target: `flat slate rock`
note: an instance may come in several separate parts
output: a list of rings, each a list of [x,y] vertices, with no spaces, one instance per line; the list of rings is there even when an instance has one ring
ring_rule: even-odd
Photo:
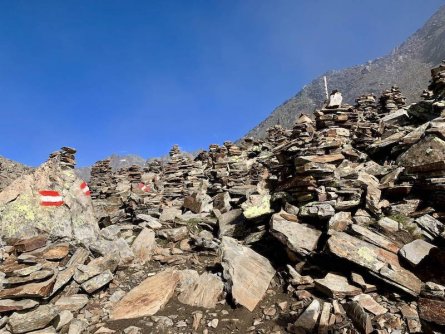
[[[339,257],[347,260],[369,270],[370,273],[414,296],[419,296],[422,282],[411,272],[400,266],[397,255],[364,241],[349,235],[343,232],[335,232],[328,240],[327,244],[330,252]]]
[[[57,316],[58,312],[56,308],[52,305],[41,305],[36,309],[32,311],[24,313],[20,313],[16,312],[11,315],[8,322],[14,334],[15,333],[23,333],[30,332],[36,330],[42,329],[48,326],[53,319]]]
[[[91,294],[92,293],[99,289],[103,287],[107,284],[111,282],[113,278],[113,273],[109,270],[107,270],[102,273],[88,280],[81,285],[82,289]]]
[[[418,300],[418,304],[419,314],[421,319],[441,326],[445,326],[445,301],[441,300],[433,300],[431,299],[421,298]]]
[[[352,299],[355,301],[367,311],[377,316],[380,315],[384,314],[388,312],[388,310],[382,306],[377,302],[369,295],[365,294],[361,294],[356,296]]]
[[[0,299],[10,298],[14,299],[19,298],[43,298],[48,297],[53,288],[56,279],[52,278],[46,281],[35,283],[31,283],[11,288],[5,289],[0,290]]]
[[[267,259],[249,248],[241,245],[237,240],[229,237],[223,237],[221,243],[220,250],[222,257],[223,274],[231,289],[232,296],[235,302],[244,306],[250,311],[253,311],[258,303],[263,297],[267,290],[271,281],[275,274],[275,270]]]
[[[11,299],[2,299],[4,300],[0,300],[0,313],[8,312],[13,311],[19,311],[29,309],[31,309],[38,305],[38,302],[30,299],[15,300]]]
[[[423,259],[429,255],[430,250],[437,247],[421,239],[417,239],[403,246],[400,250],[399,254],[413,266],[417,266]]]
[[[290,250],[303,256],[308,255],[316,249],[318,241],[322,233],[321,231],[311,228],[299,223],[286,220],[279,214],[273,214],[270,224],[270,233],[290,249]]]
[[[347,278],[333,273],[329,273],[322,279],[318,279],[314,280],[316,289],[320,291],[331,298],[341,299],[347,296],[355,296],[361,294],[362,290],[360,288],[353,285],[349,284]]]
[[[152,230],[144,228],[142,230],[133,242],[131,247],[135,256],[135,258],[144,263],[150,260],[156,247],[155,232]]]
[[[180,276],[179,271],[168,269],[146,279],[140,284],[128,292],[114,307],[111,312],[110,319],[115,320],[138,318],[156,314],[170,299],[174,293],[176,287],[180,280]]]
[[[219,277],[210,273],[203,273],[203,274],[194,279],[178,296],[178,300],[182,303],[192,306],[207,308],[215,308],[219,298],[223,291],[224,287],[223,283]]]

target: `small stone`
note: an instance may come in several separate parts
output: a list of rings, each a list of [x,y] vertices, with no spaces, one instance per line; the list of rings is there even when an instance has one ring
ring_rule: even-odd
[[[101,288],[113,280],[113,275],[110,270],[106,270],[106,271],[92,278],[85,282],[81,285],[82,289],[91,294],[92,293]]]
[[[167,229],[159,230],[158,233],[159,236],[164,238],[170,241],[176,242],[186,238],[188,237],[188,231],[187,227],[183,226],[184,227],[180,227],[171,229]]]
[[[324,279],[315,279],[315,288],[328,296],[332,298],[343,298],[347,296],[356,296],[362,292],[360,288],[354,286],[349,284],[347,278],[342,276],[331,273],[328,273]]]
[[[56,301],[55,304],[59,310],[66,310],[76,312],[80,310],[88,303],[89,299],[87,295],[81,294],[73,294],[75,295],[67,296],[63,296]]]
[[[219,321],[216,317],[215,319],[213,319],[208,323],[208,327],[215,328],[217,328],[219,323]]]

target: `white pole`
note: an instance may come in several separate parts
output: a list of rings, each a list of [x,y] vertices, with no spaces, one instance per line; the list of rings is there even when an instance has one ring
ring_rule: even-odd
[[[324,81],[325,91],[326,99],[329,100],[328,90],[327,83],[327,79],[325,75],[324,77]]]

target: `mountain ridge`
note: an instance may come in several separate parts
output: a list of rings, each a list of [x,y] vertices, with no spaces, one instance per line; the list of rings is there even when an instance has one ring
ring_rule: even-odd
[[[445,40],[445,4],[419,29],[404,42],[393,49],[391,53],[368,62],[339,70],[331,70],[314,79],[293,96],[274,109],[268,117],[247,133],[244,137],[264,138],[269,128],[275,125],[281,125],[286,128],[291,127],[296,117],[304,112],[311,112],[324,102],[325,96],[323,76],[327,77],[329,89],[337,89],[341,91],[345,102],[353,104],[355,98],[365,93],[380,95],[382,91],[394,85],[399,86],[402,92],[407,98],[408,103],[415,101],[427,85],[430,78],[429,74],[430,68],[440,62],[445,56],[445,44],[441,41]]]

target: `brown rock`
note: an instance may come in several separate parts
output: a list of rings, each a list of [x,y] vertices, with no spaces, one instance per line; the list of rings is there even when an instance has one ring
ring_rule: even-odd
[[[155,232],[146,228],[143,228],[132,244],[132,249],[136,259],[144,263],[150,260],[156,247]]]
[[[366,310],[369,312],[373,313],[375,315],[380,315],[384,314],[388,312],[388,310],[375,301],[370,295],[365,294],[361,294],[356,296],[352,299],[355,301]]]
[[[356,302],[352,301],[352,302],[347,303],[345,308],[347,314],[359,331],[364,334],[368,334],[372,332],[373,328],[371,322],[371,318],[366,313],[362,307]]]
[[[27,252],[29,252],[45,246],[47,242],[47,237],[43,235],[39,235],[39,236],[21,240],[14,244],[15,249],[20,253]]]
[[[316,249],[318,241],[322,233],[322,232],[299,223],[288,221],[279,214],[274,214],[271,219],[270,224],[270,230],[271,234],[284,244],[292,251],[301,255],[308,255]]]
[[[352,262],[369,270],[378,277],[412,295],[416,296],[420,293],[421,287],[421,281],[413,274],[409,271],[401,267],[397,255],[366,242],[353,237],[343,232],[335,232],[329,239],[327,243],[329,251],[339,257]]]
[[[4,300],[0,300],[0,313],[8,312],[13,311],[19,311],[33,308],[39,304],[35,301],[30,299],[15,300],[11,299],[2,299]]]
[[[251,249],[241,245],[235,239],[228,237],[223,237],[220,250],[222,258],[222,265],[224,269],[223,274],[225,278],[229,283],[234,301],[244,306],[251,312],[263,297],[275,273],[275,271],[268,260]]]
[[[224,285],[220,278],[215,275],[208,273],[204,273],[198,277],[181,292],[178,297],[178,300],[182,303],[192,306],[208,308],[215,308],[217,302],[219,298],[223,291]]]
[[[421,319],[438,325],[445,326],[445,301],[441,300],[435,300],[423,298],[418,299],[418,304],[419,314]]]
[[[361,289],[355,286],[349,284],[347,278],[342,276],[331,273],[329,273],[322,279],[315,279],[315,287],[320,291],[328,296],[332,298],[336,298],[341,299],[347,296],[355,296],[361,293]]]
[[[11,328],[14,333],[24,333],[44,328],[49,325],[52,320],[57,316],[57,310],[54,306],[50,305],[43,305],[32,311],[24,313],[13,313],[9,319],[9,324]]]
[[[55,278],[48,279],[50,280],[37,283],[31,283],[12,288],[0,290],[0,299],[11,298],[44,298],[48,296],[52,290],[55,283]]]
[[[173,294],[180,279],[179,271],[168,269],[144,280],[141,284],[134,288],[123,297],[114,307],[111,312],[110,319],[113,320],[137,318],[156,314],[169,300]]]

